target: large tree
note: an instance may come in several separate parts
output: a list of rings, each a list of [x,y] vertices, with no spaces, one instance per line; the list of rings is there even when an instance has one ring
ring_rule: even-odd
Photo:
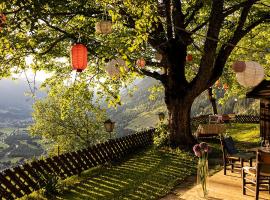
[[[265,49],[269,35],[269,0],[149,0],[128,0],[124,1],[112,0],[98,0],[94,1],[88,0],[56,0],[52,1],[38,0],[12,0],[1,4],[1,11],[8,17],[1,31],[1,63],[0,74],[4,76],[12,72],[27,68],[24,62],[24,56],[33,55],[37,65],[29,66],[37,70],[45,69],[55,73],[57,78],[65,78],[70,71],[67,65],[60,65],[56,58],[63,57],[68,57],[69,53],[67,49],[71,42],[79,41],[85,44],[89,51],[89,69],[83,73],[91,75],[90,85],[97,87],[99,93],[110,95],[119,102],[119,96],[114,92],[127,82],[138,75],[149,76],[160,81],[164,88],[165,100],[169,115],[170,140],[172,145],[189,146],[195,142],[190,129],[190,111],[194,99],[205,90],[213,85],[222,74],[228,60],[234,50],[241,52],[242,59],[246,59],[245,55],[252,57],[254,52],[266,53],[269,49]],[[107,60],[122,56],[128,66],[129,73],[121,68],[121,75],[116,78],[111,78],[106,75],[103,67]],[[95,33],[95,22],[105,19],[114,21],[113,34],[99,35]],[[136,59],[143,56],[147,61],[147,66],[143,69],[138,68],[135,64]],[[194,58],[192,63],[186,63],[187,52],[192,53]],[[161,61],[154,59],[157,52],[162,55]],[[262,58],[265,63],[269,58]]]

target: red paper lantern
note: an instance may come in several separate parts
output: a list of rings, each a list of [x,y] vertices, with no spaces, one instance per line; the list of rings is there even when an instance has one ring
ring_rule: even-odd
[[[226,90],[228,90],[229,87],[228,87],[227,83],[224,83],[223,85],[223,89]]]
[[[145,62],[144,58],[141,58],[136,61],[136,65],[141,68],[144,68],[146,64],[146,60]]]
[[[241,61],[237,61],[233,63],[232,67],[234,71],[238,73],[239,72],[244,72],[246,68],[246,66],[245,62]]]
[[[0,15],[0,24],[5,24],[6,22],[6,17],[2,12]]]
[[[73,70],[77,70],[77,72],[82,72],[87,66],[87,48],[82,44],[76,44],[72,46],[71,51],[71,58],[72,66]]]
[[[0,13],[0,32],[2,28],[6,22],[6,16],[4,14]]]
[[[188,54],[186,57],[186,61],[190,62],[190,60],[191,62],[193,58],[191,54]]]

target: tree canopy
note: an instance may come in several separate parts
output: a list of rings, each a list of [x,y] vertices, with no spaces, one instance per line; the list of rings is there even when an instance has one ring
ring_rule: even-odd
[[[235,83],[235,79],[229,65],[235,60],[254,60],[262,64],[268,73],[269,69],[265,67],[270,63],[269,48],[269,21],[270,17],[268,0],[147,0],[128,0],[124,1],[110,0],[98,0],[94,1],[86,0],[56,0],[52,1],[38,0],[11,1],[0,3],[0,10],[6,17],[6,21],[1,25],[0,46],[1,52],[0,75],[4,76],[30,68],[34,70],[45,70],[54,73],[54,78],[60,82],[70,78],[71,69],[68,61],[70,45],[76,42],[80,42],[87,46],[89,62],[87,70],[80,74],[80,79],[88,82],[89,87],[95,87],[97,92],[107,97],[111,104],[120,102],[119,90],[138,76],[149,76],[160,81],[164,88],[165,100],[169,114],[170,139],[175,145],[193,144],[194,140],[190,131],[189,122],[190,108],[195,98],[205,90],[213,85],[223,74],[222,81],[229,84],[231,93],[239,91],[240,85]],[[126,67],[120,66],[120,75],[112,78],[106,73],[105,66],[108,61],[120,57],[126,61]],[[108,20],[113,22],[113,32],[109,34],[96,34],[95,29],[95,23],[102,20]],[[146,68],[139,68],[135,63],[140,56],[146,60]],[[33,56],[34,62],[31,66],[26,66],[24,58],[29,55]],[[189,62],[185,61],[188,54],[193,55],[193,60]],[[161,56],[161,61],[155,57],[157,53]]]
[[[42,138],[52,143],[52,146],[60,146],[61,152],[76,150],[77,149],[89,147],[91,145],[105,141],[109,138],[109,134],[103,129],[103,122],[105,121],[106,117],[105,111],[99,108],[99,105],[95,105],[93,97],[93,91],[88,89],[85,82],[80,82],[80,84],[75,82],[68,85],[64,83],[51,87],[47,97],[35,102],[33,115],[34,123],[30,127],[30,132],[34,135],[42,136]],[[53,147],[51,151],[55,151]]]

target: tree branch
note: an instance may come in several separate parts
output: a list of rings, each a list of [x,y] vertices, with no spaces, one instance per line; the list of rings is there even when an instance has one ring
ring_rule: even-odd
[[[224,1],[222,0],[213,0],[212,5],[209,21],[208,29],[206,39],[204,46],[204,50],[201,58],[199,71],[195,78],[192,81],[190,86],[195,90],[193,91],[197,91],[201,92],[201,91],[206,89],[209,75],[211,72],[214,66],[214,61],[216,56],[216,52],[218,41],[219,34],[222,27],[222,25],[224,18],[220,13],[222,12],[223,8]],[[212,39],[209,38],[214,38]]]
[[[66,30],[62,30],[61,28],[51,25],[47,20],[43,19],[40,19],[45,22],[47,26],[65,35],[67,36],[65,37],[68,37],[72,39],[77,40],[77,37],[74,35],[65,31]]]
[[[237,12],[240,8],[244,7],[249,4],[253,4],[258,1],[260,0],[247,0],[245,1],[235,5],[228,8],[223,11],[223,16],[225,17],[235,12],[236,10]]]
[[[270,21],[270,14],[268,13],[267,12],[264,16],[248,25],[245,29],[241,29],[241,31],[237,26],[237,30],[239,31],[235,31],[234,35],[232,36],[226,44],[222,45],[222,46],[218,54],[215,64],[215,66],[212,72],[209,80],[213,80],[210,82],[209,81],[209,86],[210,86],[222,75],[223,69],[228,58],[235,47],[240,40],[253,29],[259,25],[267,21]],[[239,26],[242,26],[243,28],[242,22],[240,23],[239,21]]]
[[[172,16],[171,9],[171,0],[165,0],[165,4],[166,18],[167,37],[169,39],[171,39],[173,36]]]
[[[68,36],[64,35],[61,36],[57,39],[50,45],[48,49],[38,54],[40,55],[44,55],[48,53],[60,42],[66,38],[68,38]]]
[[[203,6],[203,1],[201,0],[197,0],[195,3],[195,5],[190,7],[185,16],[186,18],[184,25],[185,28],[189,25],[191,21],[193,21],[196,14]],[[193,8],[192,11],[191,10],[191,8]],[[191,14],[189,13],[191,12]]]
[[[198,25],[197,27],[190,31],[190,33],[193,33],[191,34],[195,33],[205,26],[206,26],[209,21],[207,19],[206,21]]]
[[[151,72],[147,70],[143,69],[140,69],[140,70],[136,68],[134,68],[134,72],[135,71],[140,74],[143,75],[151,77],[162,82],[163,83],[165,83],[165,76],[167,75],[162,75],[156,72]]]

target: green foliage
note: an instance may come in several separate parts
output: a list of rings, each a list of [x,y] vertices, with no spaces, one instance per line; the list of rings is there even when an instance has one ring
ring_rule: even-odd
[[[106,112],[93,103],[93,91],[89,89],[86,83],[78,80],[68,86],[63,83],[56,84],[51,86],[48,96],[44,99],[38,100],[34,105],[34,110],[33,114],[34,124],[30,127],[30,131],[33,135],[37,135],[41,136],[45,139],[51,141],[55,146],[51,149],[55,154],[60,145],[60,153],[67,151],[83,148],[96,143],[105,141],[108,137],[108,136],[103,127],[103,123],[106,117],[105,113]]]
[[[158,148],[163,146],[168,145],[169,141],[169,136],[168,125],[162,122],[156,127],[155,131],[153,141],[154,139],[154,145]]]
[[[45,178],[43,175],[43,178],[44,182],[43,182],[41,187],[43,188],[43,193],[45,197],[49,198],[49,199],[54,197],[59,194],[60,194],[60,190],[61,191],[59,183],[58,184],[59,178],[53,174],[47,174],[47,175]]]

